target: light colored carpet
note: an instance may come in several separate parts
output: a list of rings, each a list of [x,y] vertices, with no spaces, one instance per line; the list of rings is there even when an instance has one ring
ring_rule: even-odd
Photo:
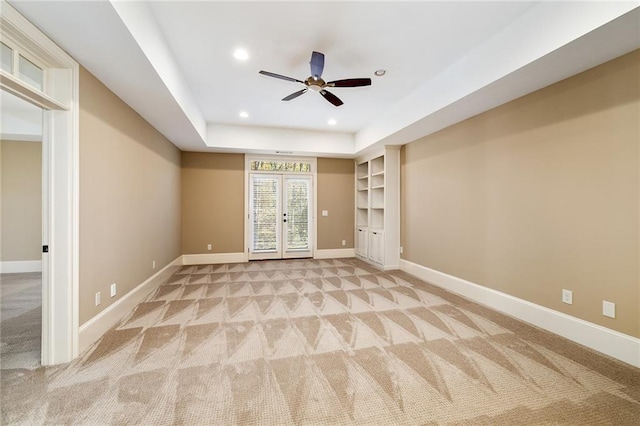
[[[356,259],[272,261],[183,267],[77,360],[66,366],[33,370],[2,370],[2,424],[191,424],[195,425],[306,424],[410,424],[484,424],[489,425],[546,424],[585,424],[637,425],[640,418],[640,371],[448,293],[398,271],[381,272]]]
[[[0,274],[0,368],[5,369],[27,368],[32,369],[40,366],[41,339],[42,283],[41,273],[32,273]]]

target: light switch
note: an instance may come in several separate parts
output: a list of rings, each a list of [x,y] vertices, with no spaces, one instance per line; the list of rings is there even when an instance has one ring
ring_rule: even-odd
[[[615,318],[615,303],[607,301],[603,301],[603,315],[611,318]]]
[[[322,210],[322,216],[326,216],[324,217],[328,216],[328,210]]]

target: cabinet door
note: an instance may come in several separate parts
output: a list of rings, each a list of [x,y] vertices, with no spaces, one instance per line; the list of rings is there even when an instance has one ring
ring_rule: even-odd
[[[366,228],[357,228],[356,254],[363,257],[367,257],[368,239],[368,234]]]
[[[369,234],[369,258],[370,260],[380,264],[384,264],[384,234],[380,231],[371,231]]]

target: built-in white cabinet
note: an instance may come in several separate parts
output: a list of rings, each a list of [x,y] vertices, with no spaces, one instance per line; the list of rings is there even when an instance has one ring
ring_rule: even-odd
[[[356,227],[356,247],[355,249],[356,255],[365,258],[368,256],[368,229],[365,227]]]
[[[383,231],[377,230],[372,230],[369,232],[368,243],[368,259],[373,262],[384,265],[384,235]]]
[[[359,258],[375,264],[386,269],[394,269],[399,268],[400,224],[399,210],[400,196],[400,168],[399,147],[385,147],[383,151],[367,157],[357,158],[356,163],[356,210],[355,214],[356,230],[356,254]]]

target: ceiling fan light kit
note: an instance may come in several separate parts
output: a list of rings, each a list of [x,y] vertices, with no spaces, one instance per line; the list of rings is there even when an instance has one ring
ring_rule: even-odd
[[[310,89],[317,92],[333,105],[337,107],[344,104],[337,96],[325,89],[328,87],[339,87],[337,88],[371,86],[371,78],[360,78],[344,79],[326,82],[322,78],[325,58],[323,53],[313,51],[311,57],[310,64],[311,76],[304,81],[263,70],[259,71],[260,74],[275,78],[298,83],[303,84],[304,88],[289,95],[282,99],[282,101],[289,101],[296,98],[305,93]]]

